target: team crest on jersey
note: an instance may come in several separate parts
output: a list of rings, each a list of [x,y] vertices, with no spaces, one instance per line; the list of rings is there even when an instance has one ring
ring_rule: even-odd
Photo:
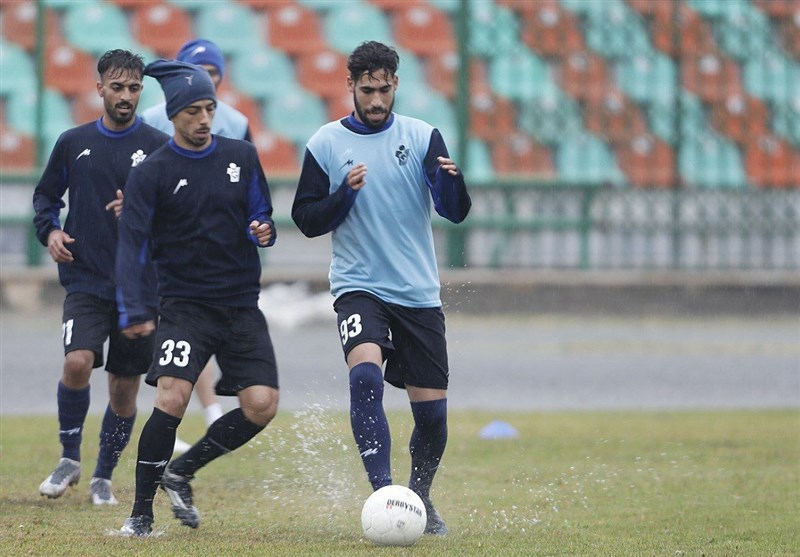
[[[398,160],[399,166],[404,166],[408,161],[408,150],[405,146],[401,144],[396,150],[395,155]]]
[[[144,161],[147,156],[143,151],[144,150],[139,149],[131,155],[132,167],[135,167],[143,161]]]
[[[230,183],[238,183],[240,180],[240,167],[236,165],[236,164],[232,162],[227,169],[227,173],[230,177]]]

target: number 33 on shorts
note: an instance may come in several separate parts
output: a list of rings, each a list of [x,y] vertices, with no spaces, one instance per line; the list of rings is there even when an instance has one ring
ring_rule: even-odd
[[[158,362],[162,366],[166,366],[171,364],[182,368],[187,366],[189,362],[189,356],[191,352],[191,345],[186,340],[175,341],[171,339],[166,339],[161,346],[162,354]]]
[[[339,327],[343,346],[348,340],[357,336],[362,332],[361,318],[361,314],[353,314],[341,321]]]

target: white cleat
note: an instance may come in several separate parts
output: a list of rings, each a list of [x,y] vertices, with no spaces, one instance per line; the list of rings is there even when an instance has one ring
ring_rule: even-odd
[[[79,481],[81,473],[81,462],[66,458],[62,458],[55,469],[39,487],[40,494],[49,498],[58,498],[65,492],[68,486],[76,485]]]
[[[111,489],[111,481],[106,479],[94,477],[90,482],[89,490],[92,503],[97,506],[106,505],[117,505],[118,503]]]

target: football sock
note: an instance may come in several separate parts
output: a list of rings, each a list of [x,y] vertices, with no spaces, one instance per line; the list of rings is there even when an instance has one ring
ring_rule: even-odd
[[[129,417],[122,417],[114,413],[109,403],[104,414],[100,434],[100,448],[97,463],[93,477],[101,478],[110,480],[112,473],[118,462],[121,453],[127,445],[130,439],[135,420],[136,414]]]
[[[384,384],[381,368],[373,363],[362,363],[353,367],[350,372],[350,416],[352,431],[371,485],[376,490],[392,483],[390,462],[391,442],[390,432],[383,405]]]
[[[170,470],[176,474],[187,477],[193,476],[195,472],[213,460],[240,447],[265,428],[248,420],[241,408],[236,408],[212,423],[203,437],[185,453],[171,463]]]
[[[159,482],[173,451],[177,428],[182,419],[170,415],[155,407],[153,413],[145,424],[139,440],[136,470],[136,488],[135,499],[131,516],[146,515],[153,518],[153,501]]]
[[[423,497],[428,497],[433,479],[445,450],[448,435],[447,420],[447,398],[436,400],[410,403],[415,423],[409,446],[411,458],[411,474],[408,487]]]
[[[90,386],[80,389],[72,389],[67,387],[59,380],[57,395],[59,427],[59,436],[62,447],[62,457],[80,461],[80,447],[82,439],[82,429],[90,406]]]

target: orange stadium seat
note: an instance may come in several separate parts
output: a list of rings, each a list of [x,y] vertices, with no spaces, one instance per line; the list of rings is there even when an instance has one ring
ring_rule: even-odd
[[[674,171],[675,153],[666,142],[649,134],[641,134],[617,146],[616,153],[618,164],[633,185],[637,187],[655,187],[666,188],[673,187],[675,176]]]
[[[800,59],[800,2],[798,2],[796,10],[793,15],[782,18],[779,27],[781,44],[785,50],[797,59]]]
[[[497,5],[502,6],[511,10],[523,17],[534,13],[538,12],[542,4],[557,4],[558,0],[540,0],[538,3],[530,0],[494,0]]]
[[[584,114],[585,120],[585,128],[596,135],[615,145],[629,141],[634,137],[641,135],[647,131],[647,125],[646,118],[637,104],[632,101],[621,92],[612,87],[608,89],[605,95],[598,99],[591,99],[587,101]]]
[[[654,10],[650,26],[652,42],[660,51],[672,56],[697,54],[716,50],[716,46],[710,26],[700,15],[684,3],[662,2],[657,2],[658,9]],[[679,13],[674,15],[674,10],[677,6]]]
[[[750,142],[745,151],[745,171],[752,183],[758,187],[771,188],[800,188],[800,153],[785,142],[773,135],[765,134]]]
[[[369,0],[369,2],[375,6],[380,8],[385,11],[390,12],[402,10],[410,6],[419,5],[426,5],[425,0]]]
[[[516,133],[502,138],[492,144],[492,164],[496,173],[508,176],[513,175],[523,175],[552,176],[556,173],[551,151],[548,148],[538,144],[524,134]]]
[[[733,140],[739,145],[743,145],[754,137],[759,137],[767,133],[768,123],[768,112],[764,103],[758,98],[744,94],[734,94],[712,105],[711,120],[713,127]]]
[[[743,94],[743,87],[740,72],[740,66],[733,60],[719,53],[704,53],[686,56],[683,61],[681,80],[685,88],[704,101],[713,103],[723,100],[733,94]]]
[[[95,89],[90,91],[86,90],[74,96],[71,103],[72,120],[78,125],[90,122],[95,120],[102,115],[104,111],[103,100]],[[143,108],[140,103],[139,112]]]
[[[7,40],[17,44],[29,52],[33,50],[36,45],[37,3],[31,0],[4,3],[1,21],[0,35]],[[48,41],[58,41],[61,36],[57,15],[54,10],[45,8],[45,35]]]
[[[295,55],[318,51],[325,48],[325,42],[322,34],[321,23],[317,13],[311,9],[300,5],[288,4],[279,8],[271,9],[266,18],[267,31],[266,35],[271,46],[279,49],[291,55]]]
[[[439,92],[450,99],[454,99],[457,92],[457,74],[459,67],[458,53],[452,51],[428,57],[425,62],[425,81]],[[485,91],[489,91],[491,87],[488,81],[486,63],[478,58],[473,58],[470,64],[469,89],[471,94],[476,94]],[[403,82],[401,77],[401,86]]]
[[[230,80],[223,80],[218,89],[217,95],[220,100],[231,106],[240,112],[248,118],[251,131],[254,133],[256,129],[261,127],[262,118],[261,109],[257,101],[236,89],[230,82]]]
[[[190,15],[178,6],[164,3],[146,4],[139,3],[133,12],[131,20],[131,24],[133,35],[141,44],[151,49],[160,56],[167,58],[173,58],[183,44],[193,37],[192,23]]]
[[[556,74],[561,88],[574,99],[581,100],[596,100],[602,98],[609,86],[609,73],[604,58],[590,51],[586,50],[573,53],[561,61],[557,68]]]
[[[3,125],[0,128],[0,170],[5,171],[9,171],[30,170],[34,168],[36,160],[36,143],[33,138]]]
[[[68,96],[77,95],[86,91],[96,91],[96,83],[99,77],[96,72],[96,63],[94,58],[88,54],[66,43],[49,44],[45,52],[45,60],[44,77],[46,85]]]
[[[522,41],[530,47],[536,53],[546,57],[561,57],[585,49],[583,37],[574,15],[563,9],[556,0],[547,0],[542,2],[531,2],[527,3],[531,8],[526,10],[523,14],[521,34]]]
[[[493,142],[497,140],[501,140],[517,131],[516,116],[516,110],[513,102],[498,96],[488,91],[470,95],[470,133],[475,137],[488,142]]]
[[[797,0],[753,0],[755,5],[770,16],[777,19],[791,17],[800,9],[800,2]]]
[[[240,0],[238,1],[254,10],[261,11],[270,11],[280,9],[287,6],[291,6],[295,5],[295,0]]]
[[[340,94],[334,97],[326,99],[328,118],[331,121],[338,120],[351,114],[354,110],[353,95],[347,91],[345,87],[343,86]]]
[[[438,10],[427,4],[412,4],[396,12],[392,18],[393,35],[398,44],[407,50],[421,56],[428,56],[446,52],[452,52],[456,50],[456,44],[450,19],[444,12]]]
[[[293,143],[272,132],[262,129],[258,131],[254,131],[253,142],[259,154],[259,158],[263,168],[268,177],[271,178],[276,175],[290,175],[294,176],[299,174],[300,164],[296,149]]]
[[[324,47],[319,50],[302,54],[296,60],[297,79],[304,88],[313,92],[325,99],[334,98],[340,96],[342,91],[346,91],[346,80],[348,73],[346,56],[332,49]]]

